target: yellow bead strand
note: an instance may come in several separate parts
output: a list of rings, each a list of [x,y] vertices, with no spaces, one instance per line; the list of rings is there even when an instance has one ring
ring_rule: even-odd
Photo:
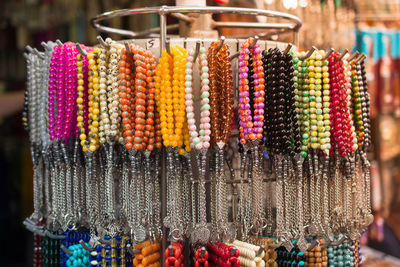
[[[99,105],[99,90],[100,86],[99,79],[99,69],[98,65],[100,60],[99,59],[99,48],[94,48],[92,53],[88,53],[87,57],[89,60],[89,88],[88,92],[89,94],[88,98],[89,100],[88,104],[89,108],[88,107],[89,115],[89,134],[88,132],[89,140],[89,145],[88,149],[91,153],[95,151],[100,147],[99,136],[99,116],[100,112]]]
[[[77,101],[77,126],[79,130],[80,135],[79,136],[83,152],[87,152],[89,147],[87,140],[87,137],[85,132],[84,113],[84,85],[83,64],[83,58],[81,54],[77,54],[77,78],[78,82],[77,91],[78,91],[77,98],[76,103]]]
[[[155,81],[155,98],[157,105],[157,110],[160,115],[160,124],[162,137],[164,146],[170,146],[175,148],[179,148],[179,154],[183,155],[185,151],[190,152],[189,133],[187,128],[185,98],[185,69],[187,54],[186,49],[174,45],[171,49],[172,56],[168,54],[165,50],[163,51],[157,67]]]

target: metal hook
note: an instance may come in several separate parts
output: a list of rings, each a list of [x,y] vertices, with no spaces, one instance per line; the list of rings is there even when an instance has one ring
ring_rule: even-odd
[[[355,61],[356,64],[358,64],[362,62],[366,57],[367,56],[363,53],[361,53],[361,54]]]
[[[256,34],[256,37],[255,35],[252,41],[249,46],[250,49],[252,49],[256,44],[259,39],[259,38]]]
[[[75,43],[77,49],[82,56],[86,56],[89,54],[85,51],[84,50],[79,43]]]
[[[316,247],[318,244],[319,246],[319,241],[317,240],[313,240],[307,248],[307,251],[309,251]]]
[[[29,45],[28,45],[25,47],[26,49],[29,53],[33,53],[33,48]]]
[[[285,54],[286,54],[292,49],[293,45],[289,43],[283,52]]]
[[[237,54],[233,54],[230,58],[230,62],[231,61],[236,58],[239,57],[239,53],[235,53]]]
[[[48,44],[43,41],[41,43],[41,44],[44,49],[48,51],[51,51],[51,48],[47,45]]]
[[[126,40],[124,43],[125,48],[128,53],[128,54],[132,55],[133,54],[130,48],[130,46],[128,42]]]
[[[99,43],[103,48],[110,49],[111,46],[105,42],[103,38],[99,35],[98,34],[97,39]]]
[[[344,56],[348,53],[348,49],[346,48],[342,53],[340,57],[339,56],[339,60],[342,60]]]
[[[357,50],[354,54],[353,52],[353,55],[352,55],[347,59],[348,61],[349,62],[355,59],[359,54],[359,53]]]
[[[216,50],[217,52],[217,54],[222,47],[225,41],[225,36],[222,36],[221,35],[219,44]]]
[[[256,253],[257,257],[258,256],[262,254],[262,251],[263,253],[265,249],[265,245],[261,245],[259,249]]]
[[[282,237],[280,241],[277,242],[279,243],[272,243],[268,246],[275,248],[277,248],[281,246],[285,241],[286,240]]]
[[[344,234],[340,239],[334,242],[330,242],[332,243],[329,245],[333,246],[337,246],[341,244],[346,240],[346,236]]]
[[[300,60],[304,60],[310,57],[313,53],[313,52],[317,50],[318,49],[314,46],[312,46],[312,47],[304,57],[299,57]]]
[[[197,41],[196,42],[195,52],[193,58],[193,63],[195,62],[197,58],[200,51],[200,41],[199,40]]]
[[[82,240],[80,240],[79,243],[84,249],[90,252],[90,251],[94,251],[92,250],[94,249],[86,245],[86,243]]]
[[[56,239],[61,240],[65,239],[65,235],[57,235],[53,234],[50,232],[46,230],[45,233],[46,236],[52,239]]]
[[[171,50],[170,47],[170,42],[171,41],[167,40],[165,42],[165,48],[167,53],[172,56]]]
[[[61,250],[62,250],[67,254],[70,256],[74,253],[71,251],[63,245],[60,245]]]
[[[56,42],[58,46],[63,46],[63,43],[58,39],[57,38]]]
[[[140,251],[142,250],[138,249],[133,250],[131,245],[129,244],[127,247],[128,252],[133,256],[134,256],[139,253],[142,252]]]
[[[99,241],[104,244],[109,244],[112,242],[109,240],[105,240],[104,238],[100,238]]]
[[[327,53],[323,59],[322,58],[323,61],[328,59],[331,54],[335,51],[333,48],[330,48],[329,52],[327,52]]]

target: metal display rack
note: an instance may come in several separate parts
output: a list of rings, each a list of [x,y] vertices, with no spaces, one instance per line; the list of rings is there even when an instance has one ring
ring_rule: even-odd
[[[229,28],[248,28],[274,30],[273,32],[266,34],[260,35],[260,37],[266,37],[291,32],[293,33],[293,42],[295,45],[298,41],[298,32],[302,24],[300,19],[296,16],[285,13],[275,11],[255,9],[245,8],[221,7],[200,7],[190,6],[178,7],[163,6],[159,7],[154,7],[131,9],[124,9],[107,12],[98,15],[92,19],[92,23],[93,27],[102,32],[112,33],[133,38],[144,38],[153,33],[159,33],[161,52],[165,47],[165,42],[167,38],[167,30],[179,29],[179,24],[167,25],[167,15],[171,15],[184,22],[189,25],[194,24],[196,19],[187,15],[188,14],[236,14],[256,16],[263,16],[288,21],[286,22],[272,23],[268,22],[264,23],[240,22],[219,22],[211,20],[208,25],[210,29]],[[136,32],[129,30],[113,28],[108,26],[101,25],[100,22],[106,20],[117,17],[139,15],[142,14],[158,14],[160,21],[160,27],[154,28],[140,32]]]
[[[162,51],[166,48],[167,40],[173,45],[178,45],[186,47],[194,46],[197,40],[201,39],[206,48],[214,41],[219,40],[216,38],[202,38],[191,35],[183,37],[177,36],[171,36],[171,39],[167,34],[168,31],[182,29],[182,27],[191,28],[188,32],[193,33],[193,28],[200,26],[197,20],[201,20],[201,16],[210,16],[213,14],[235,14],[257,16],[262,16],[277,19],[283,22],[268,22],[264,23],[248,22],[223,22],[215,21],[211,18],[203,20],[207,25],[202,25],[202,29],[208,29],[213,30],[223,28],[243,28],[264,29],[270,31],[259,35],[260,48],[265,49],[277,47],[284,51],[288,47],[288,43],[266,40],[265,39],[273,35],[280,35],[286,33],[293,33],[293,45],[298,45],[298,32],[302,24],[301,20],[296,16],[285,13],[274,11],[246,8],[194,6],[162,6],[158,7],[150,7],[131,9],[124,9],[107,12],[98,15],[92,19],[92,26],[99,31],[128,37],[134,40],[121,40],[124,41],[132,41],[136,44],[152,51],[155,56],[159,57]],[[159,14],[160,27],[153,28],[139,32],[123,29],[119,29],[103,25],[100,23],[106,20],[118,17],[140,15],[143,14]],[[166,215],[166,178],[165,149],[163,149],[161,176],[161,216],[163,219]],[[227,38],[223,41],[230,46],[230,52],[232,55],[238,52],[240,44],[246,39],[231,38]],[[170,15],[180,20],[180,24],[167,25],[167,16]],[[167,241],[165,228],[163,227],[164,237],[162,241],[162,251],[165,251]],[[233,185],[240,182],[240,180],[231,180],[226,183]],[[199,102],[199,92],[195,92],[195,102]],[[237,62],[233,60],[232,65],[233,70],[237,68]],[[237,77],[234,75],[232,80],[236,81]],[[195,17],[188,15],[195,14]]]

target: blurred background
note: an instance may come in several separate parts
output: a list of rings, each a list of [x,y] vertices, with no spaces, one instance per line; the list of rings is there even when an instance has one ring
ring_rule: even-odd
[[[371,99],[371,107],[373,138],[373,145],[369,155],[371,162],[373,205],[375,221],[361,242],[365,245],[361,252],[368,256],[363,266],[400,266],[399,260],[394,257],[400,258],[400,206],[400,0],[394,0],[223,0],[211,1],[206,4],[214,5],[268,9],[290,13],[299,17],[303,23],[299,37],[299,50],[307,50],[313,45],[321,49],[333,48],[347,48],[365,53]],[[175,1],[92,0],[0,0],[0,183],[0,234],[1,238],[0,249],[3,255],[0,266],[32,266],[32,234],[23,228],[22,221],[32,213],[32,168],[27,133],[22,129],[21,118],[26,70],[25,63],[22,53],[27,44],[39,48],[42,41],[59,39],[89,44],[96,43],[98,32],[91,27],[90,19],[100,13],[116,9],[166,5],[175,5]],[[139,31],[158,26],[158,16],[148,15],[113,19],[107,22],[111,26]],[[234,15],[219,15],[215,20],[226,21],[250,21],[258,18]],[[228,36],[236,36],[260,33],[260,31],[238,30],[228,29],[219,33]],[[280,36],[271,36],[270,39],[290,42],[293,36],[288,34]],[[175,19],[169,18],[167,23],[173,23]],[[119,36],[110,36],[118,40]]]

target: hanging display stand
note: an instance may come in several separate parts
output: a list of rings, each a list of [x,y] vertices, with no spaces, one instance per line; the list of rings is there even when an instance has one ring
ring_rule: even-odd
[[[241,28],[264,29],[269,31],[268,33],[260,34],[259,37],[266,38],[277,35],[292,33],[293,37],[293,44],[297,45],[298,41],[298,32],[302,24],[300,19],[296,16],[281,12],[248,8],[218,7],[207,6],[203,7],[193,6],[163,6],[159,7],[151,7],[116,10],[99,14],[91,21],[94,28],[99,31],[128,37],[133,39],[134,43],[150,50],[158,57],[165,48],[168,40],[170,44],[179,44],[185,46],[193,46],[198,38],[191,36],[185,38],[174,36],[169,40],[167,32],[170,30],[178,30],[194,34],[193,24],[200,27],[196,21],[198,18],[187,16],[190,14],[233,14],[257,16],[262,16],[277,19],[284,22],[267,22],[263,23],[255,22],[220,22],[212,20],[206,20],[208,25],[201,25],[202,29]],[[159,14],[160,27],[154,28],[140,32],[136,32],[129,30],[114,28],[102,25],[101,22],[112,18],[128,16],[142,15],[145,14]],[[163,149],[163,156],[161,174],[161,218],[166,217],[166,183],[165,151]],[[261,50],[278,47],[279,49],[284,50],[293,46],[290,44],[266,40],[259,40]],[[224,41],[229,45],[231,54],[237,54],[240,45],[245,40],[243,35],[243,39],[233,38],[224,38]],[[181,24],[167,25],[167,15],[172,16],[180,20]],[[166,250],[166,233],[165,228],[163,230],[164,236],[162,244],[162,251]],[[217,41],[218,39],[202,39],[206,47],[213,41]],[[240,183],[240,181],[227,181],[229,184]],[[237,77],[234,77],[234,81],[237,81]],[[199,91],[194,93],[198,95]]]

